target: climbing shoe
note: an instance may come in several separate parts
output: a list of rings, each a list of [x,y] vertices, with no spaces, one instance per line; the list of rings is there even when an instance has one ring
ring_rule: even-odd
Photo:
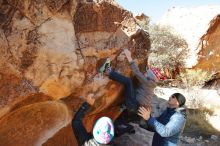
[[[134,134],[135,132],[135,130],[133,126],[129,124],[125,123],[123,124],[121,124],[116,126],[116,130],[114,131],[116,131],[115,135],[117,136],[115,137],[118,137],[122,135],[127,133],[130,134]]]
[[[111,62],[110,58],[107,58],[104,64],[100,67],[99,72],[100,73],[103,75],[108,69],[109,73],[111,70]]]

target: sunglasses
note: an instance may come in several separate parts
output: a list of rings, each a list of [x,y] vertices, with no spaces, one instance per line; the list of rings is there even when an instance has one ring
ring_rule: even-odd
[[[173,94],[171,97],[172,98],[176,98]]]

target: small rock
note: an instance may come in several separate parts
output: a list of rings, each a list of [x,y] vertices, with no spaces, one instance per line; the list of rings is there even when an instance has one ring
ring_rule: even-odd
[[[195,145],[197,146],[204,146],[205,144],[205,142],[200,142]]]
[[[210,142],[208,141],[210,140],[205,140],[206,143]]]
[[[190,144],[197,142],[196,141],[196,139],[194,138],[189,137],[185,138],[185,141]]]
[[[211,139],[213,140],[217,140],[218,138],[219,137],[215,135],[211,135]]]
[[[200,142],[203,140],[203,137],[201,136],[197,139],[196,140]]]
[[[124,61],[125,59],[125,55],[121,53],[117,58],[118,61]]]

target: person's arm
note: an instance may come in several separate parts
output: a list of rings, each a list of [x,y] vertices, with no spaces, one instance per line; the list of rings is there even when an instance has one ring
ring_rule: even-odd
[[[90,133],[87,132],[82,122],[83,117],[84,119],[85,113],[89,108],[91,104],[92,106],[94,103],[94,98],[93,100],[92,96],[88,96],[86,100],[88,101],[86,103],[85,101],[76,113],[72,121],[72,126],[74,134],[76,138],[77,142],[79,146],[83,145],[86,141],[88,141],[92,138]]]
[[[133,74],[136,76],[140,83],[145,84],[149,82],[149,80],[147,80],[147,79],[142,72],[141,73],[137,65],[133,60],[131,63],[130,61],[130,66]]]
[[[151,108],[145,108],[142,106],[143,107],[139,107],[138,111],[138,115],[142,117],[143,119],[141,121],[139,126],[142,128],[152,132],[155,132],[155,130],[152,126],[148,124],[148,119],[152,116],[150,115],[151,111]]]
[[[148,83],[148,81],[144,75],[145,74],[141,73],[138,67],[134,61],[131,56],[131,52],[127,49],[125,49],[124,52],[130,65],[132,72],[137,78],[138,79],[140,83],[144,84]]]
[[[169,122],[165,125],[162,124],[156,120],[156,118],[150,116],[151,110],[149,108],[147,109],[143,107],[140,107],[138,111],[138,115],[139,115],[144,119],[148,121],[148,125],[152,127],[155,131],[156,132],[162,137],[169,137],[174,135],[181,131],[184,127],[186,121],[185,117],[181,114],[180,113],[176,113],[172,116],[171,117]]]
[[[73,120],[76,121],[80,121],[84,118],[85,114],[85,112],[89,109],[90,105],[86,102],[84,102],[76,113]]]
[[[155,129],[147,123],[149,122],[147,121],[143,119],[142,118],[142,122],[140,122],[139,126],[144,129],[152,132],[155,132]]]
[[[179,114],[176,114],[172,116],[169,122],[165,125],[162,124],[155,119],[156,118],[151,117],[149,118],[148,123],[149,125],[153,127],[158,134],[162,137],[169,137],[174,135],[181,131],[184,127],[186,120],[183,115]]]
[[[89,141],[90,138],[91,140],[91,134],[87,132],[82,122],[83,117],[85,116],[85,112],[89,109],[90,105],[86,102],[84,102],[80,108],[76,113],[72,121],[72,125],[73,131],[77,141],[78,145],[81,146],[87,141]]]

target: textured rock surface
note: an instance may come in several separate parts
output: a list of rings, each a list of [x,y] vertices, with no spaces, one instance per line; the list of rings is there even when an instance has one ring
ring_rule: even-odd
[[[212,79],[206,83],[205,87],[217,89],[220,95],[220,42],[219,44],[220,36],[220,25],[219,27],[220,21],[220,15],[217,15],[210,23],[209,30],[208,28],[207,33],[202,36],[200,44],[201,50],[199,53],[199,57],[198,64],[193,68],[199,68],[203,70],[208,71],[214,75]]]
[[[0,0],[0,64],[0,122],[2,126],[0,129],[1,145],[16,145],[20,146],[29,145],[67,145],[75,145],[75,140],[69,124],[70,120],[82,102],[79,98],[80,95],[84,95],[89,92],[94,92],[97,99],[93,109],[91,109],[84,121],[86,128],[90,131],[95,120],[104,114],[114,119],[119,115],[118,104],[122,99],[121,92],[124,88],[119,84],[97,74],[97,70],[107,57],[112,57],[114,69],[119,71],[125,75],[129,75],[130,71],[128,64],[122,53],[122,49],[128,46],[132,48],[133,57],[137,59],[139,64],[146,63],[148,50],[150,46],[148,35],[141,33],[136,33],[138,28],[134,19],[131,13],[119,7],[114,1],[106,0],[97,1],[59,0],[55,1],[45,0],[29,0],[25,1],[19,0]],[[62,100],[62,104],[57,101]]]
[[[1,119],[0,124],[1,122],[0,135],[1,145],[9,146],[16,145],[42,145],[46,140],[52,136],[64,126],[68,123],[69,123],[71,119],[71,115],[68,110],[65,104],[53,101],[47,101],[49,102],[44,102],[38,103],[31,105],[25,106],[9,114],[3,118]]]
[[[220,41],[219,43],[220,37],[220,15],[218,15],[210,22],[210,26],[206,33],[201,39],[201,48],[202,48],[199,54],[201,56],[199,56],[200,58],[198,64],[194,67],[196,68],[200,68],[204,70],[208,70],[208,71],[216,73],[216,72],[220,72]]]

